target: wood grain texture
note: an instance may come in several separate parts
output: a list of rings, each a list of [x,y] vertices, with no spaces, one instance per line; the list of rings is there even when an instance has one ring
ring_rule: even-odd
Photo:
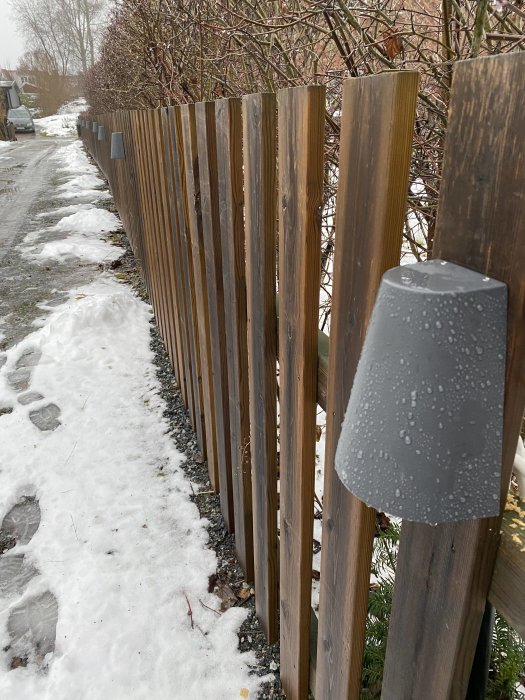
[[[159,308],[159,282],[155,264],[156,258],[151,232],[153,228],[152,217],[152,212],[150,204],[148,186],[148,180],[146,170],[146,163],[144,129],[142,123],[142,113],[138,111],[133,111],[131,117],[133,139],[136,146],[136,163],[137,167],[139,188],[144,227],[143,231],[144,237],[144,245],[147,253],[146,258],[148,272],[148,276],[150,283],[149,292],[152,305],[154,309]]]
[[[279,176],[279,386],[280,412],[280,638],[281,682],[289,700],[307,700],[309,685],[309,647],[313,529],[316,406],[317,402],[318,327],[320,272],[321,222],[323,191],[325,88],[320,86],[284,89],[278,92]]]
[[[525,503],[513,497],[509,497],[507,508],[504,513],[501,528],[501,539],[498,551],[488,599],[525,641],[525,598],[523,594],[525,590]]]
[[[171,260],[172,248],[170,241],[168,202],[165,179],[161,166],[163,156],[159,142],[160,130],[160,115],[159,110],[149,110],[145,113],[146,119],[146,127],[148,131],[151,172],[151,183],[153,194],[153,205],[156,215],[155,237],[157,246],[163,310],[166,327],[165,345],[178,385],[182,392],[183,381],[180,375],[179,357],[180,345],[179,332],[176,315],[177,301],[173,279],[171,273]]]
[[[375,512],[352,495],[341,483],[334,469],[335,450],[375,297],[383,272],[399,263],[418,82],[417,73],[400,72],[347,80],[344,84],[341,132],[340,169],[336,208],[336,228],[327,401],[327,423],[323,509],[323,546],[322,550],[319,621],[315,697],[337,700],[359,698],[373,535],[375,527]]]
[[[458,63],[455,68],[433,255],[481,272],[507,283],[509,296],[507,327],[506,387],[504,411],[501,506],[505,503],[516,444],[525,404],[525,326],[523,322],[525,291],[525,124],[525,82],[525,54],[517,53],[505,56]],[[403,522],[382,694],[385,699],[433,697],[464,699],[500,539],[500,517],[435,527]]]
[[[203,394],[203,403],[205,419],[208,467],[211,484],[215,491],[219,491],[219,477],[216,433],[214,392],[212,370],[212,353],[206,270],[206,264],[202,223],[202,211],[195,113],[195,105],[184,105],[180,107],[186,193],[186,198],[191,246],[191,255],[193,267],[194,285],[199,336]]]
[[[187,320],[192,377],[193,399],[196,421],[197,442],[203,458],[207,457],[201,358],[198,323],[198,314],[195,289],[189,227],[189,214],[187,202],[186,181],[183,147],[182,126],[180,108],[169,107],[168,112],[172,147],[171,152],[173,163],[174,190],[178,219],[178,234],[180,241],[181,269],[183,290],[186,303]]]
[[[173,250],[172,262],[173,266],[173,275],[178,302],[177,311],[177,317],[181,347],[181,372],[185,389],[183,396],[193,428],[197,432],[197,422],[194,401],[193,378],[191,365],[190,342],[189,336],[187,302],[183,282],[181,243],[179,230],[178,209],[175,197],[174,175],[174,152],[177,147],[172,144],[170,123],[167,109],[161,109],[162,134],[162,148],[164,175],[166,183],[169,206],[171,243]]]
[[[189,412],[193,424],[192,398],[188,397],[189,388],[185,368],[185,356],[184,349],[185,331],[183,322],[184,318],[180,293],[180,279],[176,257],[180,254],[176,242],[175,234],[178,225],[172,187],[170,162],[169,139],[166,144],[166,112],[164,108],[160,108],[154,111],[154,132],[157,149],[157,153],[164,219],[164,244],[166,256],[166,269],[168,284],[168,289],[172,301],[169,305],[175,337],[175,343],[178,385],[183,401]],[[191,380],[191,372],[188,380]]]
[[[195,105],[197,144],[199,164],[200,198],[209,323],[216,439],[221,511],[229,532],[234,532],[235,528],[233,501],[228,375],[226,347],[225,315],[219,207],[215,118],[215,102],[200,102]]]
[[[276,313],[276,103],[274,94],[259,94],[242,97],[246,252],[247,320],[249,395],[254,533],[254,572],[256,595],[256,611],[270,643],[275,642],[278,636],[277,617],[278,611],[277,471],[276,385],[277,324]]]
[[[216,101],[216,126],[220,227],[222,251],[225,316],[226,346],[229,395],[229,419],[231,438],[231,456],[235,525],[235,542],[236,550],[247,580],[252,581],[254,576],[253,553],[253,525],[250,439],[246,290],[245,241],[244,232],[244,203],[242,161],[242,123],[240,98]]]
[[[145,203],[148,221],[147,235],[150,253],[150,267],[155,286],[156,293],[153,299],[153,310],[161,338],[165,344],[169,336],[169,332],[165,304],[165,295],[163,289],[161,255],[159,247],[158,232],[159,225],[158,214],[155,198],[156,194],[153,178],[153,169],[150,134],[148,127],[148,120],[147,110],[140,110],[137,115],[140,133],[139,138],[141,145],[141,155],[144,193],[145,193]]]

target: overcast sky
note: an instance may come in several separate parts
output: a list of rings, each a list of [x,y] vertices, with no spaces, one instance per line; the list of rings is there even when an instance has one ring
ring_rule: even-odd
[[[12,17],[12,10],[8,6],[7,0],[0,0],[0,67],[14,69],[20,57],[24,52],[24,39],[20,32],[17,28]]]

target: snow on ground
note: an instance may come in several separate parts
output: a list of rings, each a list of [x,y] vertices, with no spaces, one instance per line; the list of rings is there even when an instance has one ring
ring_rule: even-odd
[[[76,134],[76,121],[79,113],[83,111],[88,107],[84,98],[79,98],[65,104],[58,110],[57,114],[34,120],[37,129],[42,136],[59,137],[68,137]]]
[[[41,307],[47,315],[34,324],[38,329],[0,358],[0,552],[4,551],[9,526],[15,529],[16,545],[2,554],[0,562],[0,696],[26,700],[121,700],[214,700],[255,697],[261,680],[249,673],[255,656],[239,653],[237,631],[247,612],[236,607],[220,614],[221,601],[208,591],[208,578],[216,569],[216,555],[207,548],[206,525],[189,499],[191,488],[181,469],[182,457],[169,439],[148,339],[152,309],[107,273],[91,284],[70,292],[68,302],[58,307]],[[77,141],[56,151],[59,196],[76,202],[40,214],[38,219],[59,218],[57,222],[26,237],[22,245],[24,255],[50,263],[74,256],[84,263],[118,258],[121,251],[100,238],[121,225],[117,217],[95,203],[110,195]]]
[[[34,119],[35,126],[42,136],[59,137],[68,137],[76,134],[76,114],[70,114],[58,115]]]
[[[58,109],[57,113],[61,115],[72,114],[76,115],[83,111],[85,111],[88,107],[87,103],[84,97],[79,97],[65,104]]]
[[[0,405],[13,407],[12,413],[0,416],[1,469],[0,474],[0,518],[23,497],[36,499],[41,509],[41,523],[27,545],[19,545],[2,556],[3,562],[22,554],[26,568],[37,570],[24,589],[0,600],[0,645],[11,650],[0,658],[0,697],[21,700],[143,700],[229,700],[255,697],[259,680],[248,673],[254,657],[238,652],[237,630],[246,613],[237,607],[217,615],[221,600],[208,592],[208,578],[216,569],[215,554],[206,547],[205,524],[189,499],[190,485],[179,468],[183,459],[169,439],[149,344],[151,308],[109,275],[102,275],[95,283],[71,292],[68,303],[52,310],[42,327],[7,352],[7,363],[0,369]],[[13,620],[23,619],[24,609],[38,615],[38,605],[45,606],[47,647],[39,637],[43,628],[33,625],[32,632],[13,643]],[[57,605],[56,646],[42,661],[38,652],[49,648]],[[29,657],[29,666],[9,670],[10,656]],[[56,429],[39,430],[35,416],[50,418]],[[26,371],[26,391],[19,388],[20,371]],[[38,392],[36,400],[22,406],[28,392]],[[194,622],[187,614],[190,604]]]
[[[111,197],[104,182],[99,176],[97,168],[89,162],[78,140],[58,150],[54,157],[58,164],[57,173],[65,176],[65,181],[57,187],[59,198],[87,200],[39,214],[36,218],[44,218],[61,214],[62,218],[55,224],[39,231],[32,232],[25,237],[22,246],[24,256],[44,263],[54,260],[60,262],[65,262],[74,259],[89,263],[109,262],[120,257],[121,251],[99,237],[122,227],[119,218],[106,209],[95,206],[96,202]],[[66,234],[65,238],[56,239],[56,233]],[[53,236],[52,240],[41,240]]]

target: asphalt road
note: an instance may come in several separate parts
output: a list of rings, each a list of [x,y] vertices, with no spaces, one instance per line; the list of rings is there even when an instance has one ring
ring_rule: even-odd
[[[55,140],[22,133],[10,148],[1,148],[0,153],[0,260],[3,259],[21,233],[27,233],[27,220],[30,210],[38,201],[46,196],[52,172],[52,163],[49,157],[61,143]]]
[[[90,281],[97,272],[96,266],[85,264],[75,260],[65,263],[50,261],[46,263],[38,262],[23,254],[21,244],[27,234],[38,231],[38,242],[64,237],[63,233],[54,232],[50,228],[61,218],[61,214],[46,216],[44,220],[36,216],[42,212],[49,212],[74,202],[61,200],[56,193],[56,188],[72,176],[67,177],[57,169],[57,162],[51,158],[57,149],[72,142],[72,138],[52,138],[29,135],[20,135],[19,140],[8,147],[0,147],[0,367],[3,359],[2,351],[14,345],[34,329],[34,321],[46,314],[44,306],[54,306],[66,300],[68,290]]]

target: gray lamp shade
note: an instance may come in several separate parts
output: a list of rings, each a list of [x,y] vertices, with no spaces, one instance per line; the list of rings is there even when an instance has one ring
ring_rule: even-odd
[[[98,132],[98,123],[93,121],[92,128],[93,133],[97,134]]]
[[[99,125],[98,130],[98,141],[105,141],[105,128],[103,125]]]
[[[111,159],[120,160],[125,160],[125,153],[123,137],[123,132],[113,132],[111,138]]]
[[[433,524],[496,516],[500,510],[500,492],[506,340],[507,291],[505,284],[451,263],[436,260],[391,269],[383,277],[368,328],[336,452],[336,470],[344,485],[361,500],[377,509],[405,519]]]

